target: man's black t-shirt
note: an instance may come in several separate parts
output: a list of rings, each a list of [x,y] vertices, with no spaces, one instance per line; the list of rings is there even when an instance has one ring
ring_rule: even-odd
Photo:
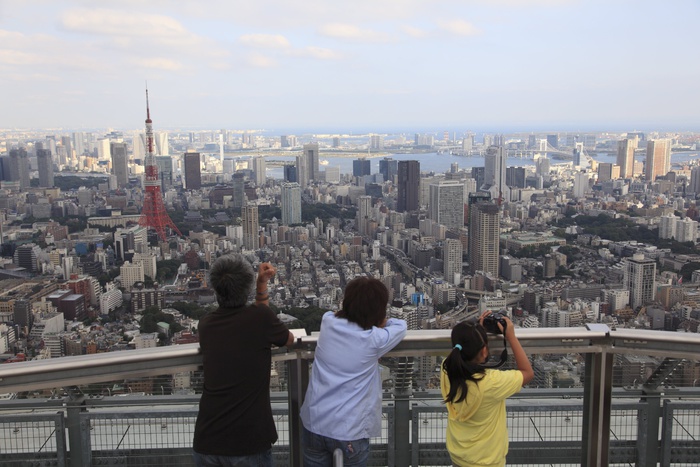
[[[198,329],[204,369],[204,387],[195,428],[193,448],[197,453],[232,456],[244,456],[266,451],[278,439],[270,406],[271,345],[283,346],[287,343],[289,332],[269,307],[251,305],[232,309],[220,308],[200,320]]]

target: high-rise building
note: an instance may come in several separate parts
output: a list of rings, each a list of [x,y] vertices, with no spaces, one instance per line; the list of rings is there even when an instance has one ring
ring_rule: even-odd
[[[168,132],[155,132],[154,136],[155,148],[156,155],[161,156],[169,156]]]
[[[357,228],[360,234],[364,236],[370,235],[369,228],[369,222],[372,217],[372,196],[359,196],[358,199],[358,207],[356,215],[357,217]]]
[[[458,229],[464,226],[464,184],[458,180],[451,180],[447,181],[440,181],[430,185],[430,197],[429,206],[430,218],[436,222],[452,229]]]
[[[326,166],[324,173],[324,178],[325,182],[330,183],[340,183],[340,167],[336,166]]]
[[[461,241],[456,239],[446,239],[444,245],[443,272],[445,280],[452,284],[458,285],[461,279],[462,267],[462,261],[463,247]]]
[[[292,135],[282,135],[280,138],[281,147],[286,148],[295,147],[297,144],[296,136]]]
[[[553,148],[558,149],[559,145],[558,139],[558,135],[556,134],[551,134],[546,136],[546,139],[547,145],[552,147]]]
[[[660,217],[659,222],[659,226],[658,235],[660,239],[672,239],[676,238],[676,221],[679,219],[674,214],[670,213]]]
[[[30,272],[34,273],[39,272],[37,261],[42,249],[37,245],[33,243],[28,243],[17,247],[14,253],[13,263],[19,267],[23,268]]]
[[[525,188],[526,184],[526,169],[523,167],[507,167],[506,170],[506,185],[510,187],[519,188]]]
[[[245,176],[242,172],[238,172],[233,175],[232,182],[233,187],[232,204],[232,208],[242,208],[246,204],[245,181]]]
[[[645,258],[642,253],[636,253],[630,258],[624,260],[623,271],[623,287],[630,290],[630,304],[633,309],[646,304],[654,300],[656,288],[655,284],[656,264],[654,260]]]
[[[257,250],[259,247],[258,232],[259,228],[258,211],[257,205],[245,205],[241,211],[243,231],[243,245],[246,249],[253,250]]]
[[[111,156],[112,166],[112,173],[116,176],[118,187],[123,188],[128,185],[128,164],[127,147],[126,143],[115,143],[117,142],[109,144],[109,148]]]
[[[83,132],[76,132],[72,134],[74,151],[77,156],[82,156],[86,152],[85,135]]]
[[[304,154],[296,156],[296,180],[299,184],[302,189],[306,188],[309,182],[307,157]]]
[[[610,180],[612,180],[619,177],[619,166],[615,165],[611,163],[598,163],[598,182],[601,183]],[[613,177],[613,167],[617,168],[617,172],[618,177]]]
[[[172,187],[173,183],[173,164],[172,157],[168,155],[169,156],[155,156],[155,160],[158,171],[158,176],[161,181],[161,189],[163,193],[168,189]]]
[[[73,159],[74,154],[73,149],[72,140],[70,136],[62,136],[61,139],[61,144],[64,149],[66,156],[69,160]],[[46,148],[50,150],[52,149],[50,148]]]
[[[386,157],[379,161],[379,172],[383,175],[384,181],[393,181],[393,177],[397,174],[398,170],[398,161],[391,158]]]
[[[145,133],[141,132],[135,132],[133,139],[133,158],[140,160],[145,158],[146,150],[146,137]]]
[[[296,183],[286,183],[282,185],[281,198],[282,224],[287,225],[299,224],[302,220],[301,205],[301,187]]]
[[[671,149],[670,140],[667,140],[651,140],[647,142],[647,150],[645,168],[646,181],[653,181],[660,176],[664,176],[670,171]]]
[[[497,187],[491,191],[502,197],[505,191],[507,185],[506,180],[506,166],[507,154],[504,148],[500,146],[492,146],[489,147],[485,156],[484,184],[488,185],[490,187]]]
[[[397,212],[403,212],[418,210],[419,205],[418,188],[420,185],[420,163],[416,160],[409,160],[407,161],[399,161],[398,166],[398,177]]]
[[[109,160],[111,155],[110,150],[110,142],[109,138],[104,137],[97,140],[95,144],[97,152],[97,156],[99,160]]]
[[[574,198],[583,198],[589,190],[589,177],[588,173],[583,172],[579,172],[574,175],[574,181],[573,194]]]
[[[297,183],[298,183],[297,174],[297,167],[294,165],[284,165],[283,171],[284,181],[288,182]]]
[[[536,149],[537,147],[537,135],[533,134],[529,134],[528,137],[527,149]]]
[[[39,186],[46,188],[54,186],[54,172],[52,155],[49,149],[37,149],[37,165],[39,176]]]
[[[353,161],[353,177],[360,177],[371,174],[371,161],[365,158],[361,158]]]
[[[625,139],[618,142],[617,166],[620,166],[620,178],[632,178],[634,175],[634,152],[637,147],[637,139]]]
[[[372,149],[376,149],[380,150],[384,148],[384,139],[383,135],[373,134],[370,137],[370,148]]]
[[[583,154],[583,143],[575,143],[575,146],[573,150],[573,166],[576,167],[580,167],[581,165],[581,158]]]
[[[497,277],[499,274],[499,236],[500,232],[499,217],[499,208],[496,204],[485,201],[480,201],[470,205],[469,212],[469,251],[470,271],[473,275],[476,271],[482,271],[490,273]]]
[[[474,179],[476,184],[476,188],[479,189],[484,185],[485,179],[485,168],[483,167],[472,167],[471,170],[471,175],[472,179]]]
[[[679,242],[691,242],[695,243],[697,241],[698,233],[698,222],[691,219],[687,217],[683,219],[677,219],[675,228],[676,232],[676,240]]]
[[[196,152],[188,152],[183,155],[184,165],[184,188],[188,190],[196,190],[201,188],[201,163],[200,154]]]
[[[266,162],[264,157],[260,156],[252,158],[253,165],[253,169],[255,178],[256,185],[261,186],[265,184],[266,178]]]
[[[127,261],[120,267],[120,274],[121,282],[122,286],[125,290],[130,291],[133,285],[138,282],[144,282],[145,279],[144,268],[143,264],[140,262],[133,264]]]
[[[29,169],[29,161],[27,152],[25,148],[19,148],[10,150],[9,159],[9,181],[20,181],[19,188],[23,191],[30,188]]]
[[[318,143],[309,143],[304,145],[303,149],[304,157],[306,160],[307,170],[308,176],[307,180],[310,182],[317,181],[319,180],[319,147]]]
[[[688,188],[691,192],[696,194],[700,194],[700,167],[692,167]]]
[[[550,161],[547,157],[543,156],[539,157],[535,156],[536,171],[536,175],[540,176],[544,176],[549,174],[550,170]]]

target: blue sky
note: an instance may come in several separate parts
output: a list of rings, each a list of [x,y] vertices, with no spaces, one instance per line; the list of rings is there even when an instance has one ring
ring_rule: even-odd
[[[156,129],[199,128],[384,132],[425,128],[455,130],[700,130],[700,2],[695,1],[423,0],[174,0],[0,0],[0,128],[141,128],[144,115],[144,84],[147,79]]]

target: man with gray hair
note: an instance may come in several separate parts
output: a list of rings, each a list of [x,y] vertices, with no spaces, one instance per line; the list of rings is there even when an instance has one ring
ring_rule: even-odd
[[[259,264],[257,282],[251,264],[242,255],[228,255],[215,260],[209,274],[210,285],[216,293],[218,309],[200,319],[198,331],[201,351],[203,355],[204,383],[194,435],[194,458],[197,466],[272,466],[271,446],[278,439],[270,404],[271,345],[288,346],[293,343],[294,337],[269,307],[267,283],[277,272],[270,263]],[[246,305],[253,288],[256,283],[255,304]]]

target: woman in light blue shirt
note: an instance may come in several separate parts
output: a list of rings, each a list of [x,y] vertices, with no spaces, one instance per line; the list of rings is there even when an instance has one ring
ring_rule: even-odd
[[[381,432],[381,382],[378,360],[400,342],[406,333],[407,326],[405,320],[385,318],[388,301],[388,291],[382,282],[374,278],[362,277],[350,281],[346,287],[342,307],[337,313],[329,312],[324,314],[306,397],[301,409],[301,417],[303,424],[302,441],[305,467],[319,467],[332,466],[333,451],[338,447],[344,452],[344,466],[366,466],[369,456],[369,438],[379,436]]]

